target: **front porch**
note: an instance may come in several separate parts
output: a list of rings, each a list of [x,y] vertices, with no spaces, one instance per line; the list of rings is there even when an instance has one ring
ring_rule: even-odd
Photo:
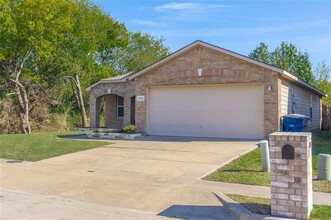
[[[127,125],[131,124],[135,125],[135,96],[134,85],[132,81],[112,80],[105,80],[99,82],[99,83],[88,88],[88,91],[90,91],[90,128],[95,128],[104,127],[112,129],[120,130]]]

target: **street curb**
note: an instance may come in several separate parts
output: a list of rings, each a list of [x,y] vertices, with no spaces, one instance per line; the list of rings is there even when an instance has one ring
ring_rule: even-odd
[[[275,216],[256,214],[254,213],[249,210],[241,205],[222,193],[218,193],[217,195],[224,206],[225,207],[239,220],[300,220],[298,219],[289,218],[273,217]]]

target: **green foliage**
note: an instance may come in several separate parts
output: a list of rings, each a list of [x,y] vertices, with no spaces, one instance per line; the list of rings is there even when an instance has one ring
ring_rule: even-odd
[[[72,120],[69,124],[78,123],[75,116],[84,114],[83,108],[89,99],[88,93],[83,89],[101,79],[132,71],[136,71],[168,55],[169,49],[163,46],[164,39],[159,39],[147,34],[129,32],[123,24],[115,20],[99,7],[87,0],[0,0],[0,99],[6,101],[11,100],[12,106],[6,110],[12,114],[18,115],[23,110],[19,103],[17,94],[14,81],[18,81],[26,92],[26,100],[29,104],[23,111],[29,113],[32,126],[35,130],[45,129],[50,117],[41,117],[33,112],[40,112],[43,108],[47,114],[65,115],[66,119]],[[8,121],[8,115],[0,114],[0,131],[11,131],[5,127],[13,124],[3,124],[2,121]],[[34,121],[46,126],[37,126]],[[37,105],[40,110],[34,110]],[[13,121],[19,123],[20,119]]]
[[[323,104],[324,102],[327,106],[331,106],[331,67],[327,66],[324,61],[322,63],[318,63],[314,70],[314,74],[316,79],[316,83],[315,86],[327,94],[327,96],[325,97],[323,97]]]
[[[237,183],[252,185],[259,185],[270,186],[269,173],[265,172],[262,172],[262,165],[261,154],[260,149],[256,149],[244,155],[221,168],[220,169],[204,178],[204,179],[208,180],[217,181]]]
[[[136,33],[129,33],[129,43],[124,51],[124,53],[121,57],[121,61],[124,65],[122,69],[127,72],[140,70],[153,63],[167,56],[170,52],[169,48],[164,47],[163,43],[165,39],[161,38],[157,38],[150,35],[138,32]]]
[[[285,42],[282,42],[280,47],[277,47],[274,51],[270,52],[268,49],[268,45],[264,43],[259,43],[261,44],[249,54],[250,58],[263,62],[285,70],[297,76],[306,82],[311,83],[309,84],[314,84],[314,77],[312,69],[312,65],[309,58],[309,54],[306,52],[302,52],[298,50],[294,44],[289,44]]]
[[[123,130],[124,132],[131,133],[135,133],[137,129],[138,128],[134,125],[128,125],[124,127]]]
[[[1,158],[30,161],[37,161],[53,157],[75,152],[94,148],[104,146],[110,143],[95,141],[82,141],[63,139],[59,139],[59,137],[70,135],[84,135],[84,133],[78,132],[68,132],[66,133],[35,133],[28,135],[23,135],[19,134],[13,135],[0,135],[0,158]]]
[[[316,219],[317,220],[330,220],[331,218],[331,206],[325,205],[314,205],[312,212],[311,211],[310,218],[308,219],[312,220]]]
[[[92,131],[96,133],[99,133],[100,132],[99,129],[93,129]]]
[[[249,55],[250,58],[263,62],[267,64],[271,64],[272,63],[272,59],[271,54],[269,51],[268,46],[266,43],[262,42],[256,47],[257,48],[252,51],[251,52]]]

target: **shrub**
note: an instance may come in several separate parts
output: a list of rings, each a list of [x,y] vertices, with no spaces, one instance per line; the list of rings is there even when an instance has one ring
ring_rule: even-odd
[[[135,133],[137,129],[135,125],[128,125],[124,127],[123,130],[124,132],[131,133]]]
[[[99,129],[93,129],[93,132],[98,133],[99,131]]]

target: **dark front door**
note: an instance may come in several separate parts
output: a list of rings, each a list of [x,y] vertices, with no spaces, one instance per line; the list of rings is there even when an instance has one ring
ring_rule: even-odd
[[[130,123],[133,125],[135,125],[135,97],[137,96],[133,96],[132,98],[131,96],[131,104],[130,119]]]

